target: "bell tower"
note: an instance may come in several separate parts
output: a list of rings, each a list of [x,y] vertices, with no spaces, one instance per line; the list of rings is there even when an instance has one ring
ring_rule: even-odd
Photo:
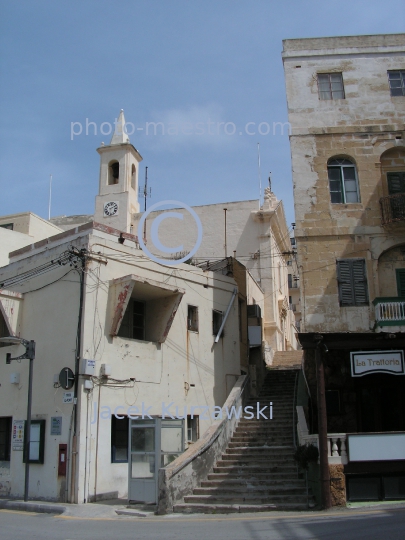
[[[131,143],[125,129],[124,111],[121,110],[119,117],[115,124],[115,129],[109,145],[97,148],[100,158],[99,192],[96,198],[95,213],[94,220],[123,232],[131,233],[132,214],[139,212],[138,191],[138,182],[139,164],[143,158]]]

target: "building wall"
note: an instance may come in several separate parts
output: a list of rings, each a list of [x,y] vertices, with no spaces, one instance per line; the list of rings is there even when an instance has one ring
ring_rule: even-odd
[[[405,69],[405,34],[388,36],[364,36],[291,40],[285,40],[283,56],[290,124],[292,128],[291,146],[295,208],[297,228],[295,232],[301,274],[303,331],[368,331],[374,327],[374,309],[370,302],[386,288],[385,283],[380,283],[379,258],[387,249],[404,244],[404,224],[382,227],[379,198],[388,195],[386,173],[391,170],[401,170],[405,154],[404,143],[404,97],[390,97],[387,70]],[[339,308],[339,304],[336,264],[338,258],[356,258],[366,259],[368,285],[370,306]],[[348,204],[331,204],[330,199],[327,165],[329,159],[334,157],[345,158],[356,164],[361,202]],[[342,72],[346,99],[319,100],[316,74]]]
[[[153,407],[148,414],[161,415],[162,403],[177,405],[181,416],[185,405],[190,415],[191,407],[209,407],[210,413],[215,405],[222,406],[240,373],[238,313],[237,300],[233,302],[225,328],[225,335],[215,346],[212,328],[212,309],[225,311],[231,299],[235,284],[234,279],[184,265],[172,269],[149,261],[134,244],[119,245],[116,238],[98,231],[92,235],[74,232],[64,243],[49,241],[45,252],[39,248],[18,254],[18,260],[0,271],[0,281],[54,259],[71,245],[101,253],[106,264],[94,259],[87,266],[81,357],[96,360],[94,390],[83,390],[84,376],[80,377],[78,407],[78,478],[75,500],[82,502],[95,494],[117,491],[121,497],[126,495],[128,483],[128,464],[111,463],[111,420],[106,412],[120,406],[123,413],[129,407],[143,404]],[[22,293],[20,335],[27,339],[35,339],[37,345],[33,383],[33,419],[46,419],[45,460],[44,465],[32,464],[30,468],[30,497],[66,501],[66,478],[57,475],[58,444],[69,444],[73,405],[63,403],[65,389],[54,387],[54,376],[66,367],[75,370],[75,353],[79,307],[79,275],[68,264],[32,279],[13,289]],[[132,274],[185,290],[165,343],[143,342],[110,335],[113,308],[109,291],[112,280]],[[5,363],[6,351],[15,356],[23,352],[23,347],[10,346],[0,349],[0,376],[3,384],[0,399],[0,415],[19,420],[26,418],[28,361]],[[8,480],[12,496],[22,496],[24,479],[21,451],[12,451]],[[187,331],[187,304],[199,306],[199,333]],[[54,416],[62,416],[62,435],[50,436],[50,419]],[[111,364],[112,373],[110,380],[100,378],[101,363]],[[212,418],[209,413],[207,419],[200,418],[200,436],[212,424]],[[9,384],[9,377],[12,372],[20,372],[20,385]],[[101,413],[94,415],[94,402]],[[204,410],[193,411],[202,416]]]

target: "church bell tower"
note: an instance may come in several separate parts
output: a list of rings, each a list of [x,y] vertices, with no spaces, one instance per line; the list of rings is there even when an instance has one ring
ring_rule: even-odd
[[[106,146],[103,145],[96,150],[100,155],[99,193],[96,197],[96,203],[94,221],[115,228],[122,232],[130,233],[133,213],[139,213],[138,190],[138,181],[139,165],[143,158],[131,143],[125,129],[125,121],[123,109],[121,110],[110,144]]]

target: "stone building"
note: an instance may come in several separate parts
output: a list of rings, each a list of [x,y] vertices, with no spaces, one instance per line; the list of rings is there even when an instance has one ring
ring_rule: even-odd
[[[295,233],[300,271],[302,318],[300,341],[305,351],[305,373],[308,380],[309,397],[303,404],[311,433],[320,431],[322,400],[317,391],[315,372],[317,367],[325,372],[329,464],[342,466],[349,500],[405,498],[405,379],[404,375],[405,309],[405,34],[283,40],[283,56],[289,117],[296,223]],[[321,359],[316,367],[316,350]]]

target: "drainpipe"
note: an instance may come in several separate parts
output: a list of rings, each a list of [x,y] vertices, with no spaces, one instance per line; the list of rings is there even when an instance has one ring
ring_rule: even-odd
[[[329,352],[325,343],[323,343],[323,336],[318,334],[315,338],[317,344],[315,350],[317,381],[318,418],[318,431],[319,445],[320,465],[321,487],[321,496],[323,509],[328,509],[332,507],[330,488],[330,476],[328,458],[329,453],[328,449],[327,428],[326,400],[323,355],[324,352]]]

